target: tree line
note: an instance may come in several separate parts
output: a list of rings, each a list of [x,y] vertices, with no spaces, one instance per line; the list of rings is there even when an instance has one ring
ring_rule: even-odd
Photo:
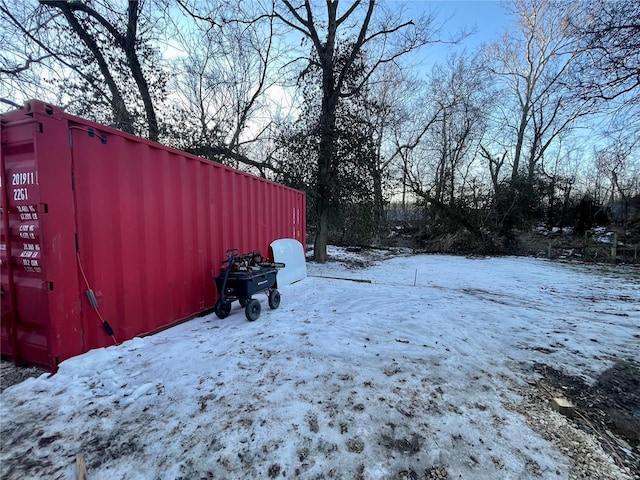
[[[445,59],[428,65],[420,59],[442,45],[462,45],[472,31],[447,33],[445,19],[435,11],[422,12],[377,0],[261,0],[256,2],[181,0],[108,1],[104,0],[1,0],[0,100],[10,109],[26,98],[45,98],[77,114],[307,191],[308,223],[313,234],[315,260],[325,262],[328,241],[376,242],[385,237],[389,225],[385,213],[389,203],[417,206],[435,231],[463,230],[480,243],[488,244],[538,222],[553,226],[590,226],[598,210],[607,205],[622,209],[621,220],[632,221],[640,196],[638,148],[640,116],[640,4],[632,0],[598,0],[575,2],[552,0],[510,0],[503,4],[511,19],[502,36],[472,51],[456,49]]]

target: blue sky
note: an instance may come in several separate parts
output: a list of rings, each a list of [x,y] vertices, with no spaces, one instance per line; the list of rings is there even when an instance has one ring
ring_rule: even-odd
[[[463,45],[469,52],[485,42],[491,42],[498,39],[507,25],[512,19],[508,14],[502,2],[498,0],[442,0],[438,1],[424,0],[410,0],[403,2],[406,6],[418,12],[436,12],[438,22],[446,21],[444,32],[454,33],[464,29],[475,32],[463,41]]]
[[[416,1],[411,3],[422,4],[431,4],[437,9],[441,11],[444,17],[452,16],[447,25],[455,30],[466,26],[471,29],[475,29],[477,33],[467,40],[470,43],[478,44],[495,40],[499,37],[510,19],[504,7],[500,1],[475,1],[467,0],[451,1]]]

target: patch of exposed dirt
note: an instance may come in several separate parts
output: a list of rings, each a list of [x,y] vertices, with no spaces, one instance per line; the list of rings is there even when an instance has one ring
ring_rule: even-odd
[[[0,393],[4,391],[7,388],[23,381],[31,377],[38,377],[44,373],[48,373],[47,371],[34,367],[20,367],[9,361],[1,360],[0,363]]]
[[[603,450],[611,456],[619,466],[623,466],[631,471],[633,478],[640,478],[640,364],[632,360],[618,361],[608,369],[601,373],[596,382],[592,385],[579,377],[568,375],[547,365],[536,365],[535,370],[542,375],[542,379],[538,385],[548,397],[561,397],[570,401],[575,407],[575,415],[567,421],[582,431],[596,438]]]
[[[399,472],[397,476],[392,478],[395,480],[450,480],[446,468],[442,466],[434,466],[424,471],[424,474],[421,474],[412,470],[406,470]]]
[[[412,249],[405,247],[366,246],[349,246],[344,248],[344,252],[328,255],[329,261],[341,263],[350,270],[359,270],[367,268],[380,261],[389,258],[410,255],[415,253]],[[307,262],[313,262],[313,247],[309,246],[306,255]]]

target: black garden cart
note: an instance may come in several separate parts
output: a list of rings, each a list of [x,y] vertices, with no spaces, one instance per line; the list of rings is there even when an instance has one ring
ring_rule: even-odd
[[[276,288],[277,269],[284,267],[284,264],[267,261],[258,250],[241,256],[238,249],[231,249],[226,252],[227,260],[223,262],[220,275],[215,278],[216,286],[221,298],[215,303],[214,312],[221,320],[229,315],[233,301],[238,300],[241,306],[245,308],[246,318],[250,321],[254,321],[261,315],[261,305],[259,301],[251,296],[263,292],[267,294],[269,307],[276,310],[280,303],[280,294]]]

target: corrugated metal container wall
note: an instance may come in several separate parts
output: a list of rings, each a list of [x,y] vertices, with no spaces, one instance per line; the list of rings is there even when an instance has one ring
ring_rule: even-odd
[[[265,256],[273,239],[294,238],[305,244],[305,198],[302,192],[67,114],[55,107],[33,100],[22,109],[2,115],[1,169],[2,177],[2,218],[0,244],[2,264],[2,302],[1,355],[54,370],[60,361],[95,348],[114,344],[97,313],[112,327],[118,342],[157,330],[193,316],[213,306],[218,297],[212,277],[218,274],[226,249],[237,248],[243,252],[259,249]],[[99,308],[94,310],[86,293],[91,288]]]

